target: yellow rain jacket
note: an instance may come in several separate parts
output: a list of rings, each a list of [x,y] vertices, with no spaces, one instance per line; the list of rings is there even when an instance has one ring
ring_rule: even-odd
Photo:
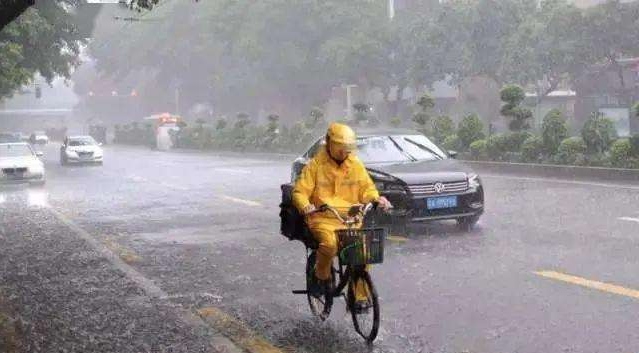
[[[321,148],[318,154],[304,167],[301,175],[297,181],[293,191],[293,204],[300,212],[311,203],[317,207],[326,204],[336,208],[342,213],[347,213],[349,207],[354,204],[371,202],[379,199],[379,194],[363,163],[355,154],[351,153],[347,159],[339,165],[330,157],[326,148]],[[312,229],[323,229],[332,230],[344,227],[329,211],[312,215],[308,220],[308,226]]]

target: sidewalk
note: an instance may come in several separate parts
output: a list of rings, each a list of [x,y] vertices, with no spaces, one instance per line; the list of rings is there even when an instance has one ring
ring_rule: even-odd
[[[19,351],[32,353],[67,352],[115,352],[119,353],[168,352],[238,352],[242,351],[187,309],[151,292],[129,273],[113,263],[100,248],[59,219],[52,210],[44,208],[25,208],[2,205],[0,209],[0,299],[13,309],[12,315],[19,332]],[[8,347],[0,347],[2,352]]]

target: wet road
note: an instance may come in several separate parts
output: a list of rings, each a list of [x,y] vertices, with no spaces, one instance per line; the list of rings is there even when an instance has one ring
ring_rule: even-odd
[[[461,234],[452,223],[440,223],[416,228],[406,239],[398,238],[386,244],[385,263],[371,271],[382,301],[382,326],[374,352],[639,352],[639,333],[636,329],[639,307],[639,259],[636,255],[639,244],[639,185],[621,185],[541,179],[487,174],[483,176],[487,198],[487,210],[474,232]],[[107,146],[103,167],[60,167],[55,144],[45,147],[48,181],[45,188],[11,188],[0,191],[0,209],[17,204],[52,208],[114,250],[132,266],[163,289],[173,301],[195,309],[215,307],[232,316],[284,351],[333,352],[368,352],[356,335],[340,301],[327,323],[318,323],[310,316],[305,297],[290,295],[290,290],[303,287],[304,247],[279,235],[279,185],[290,178],[290,159],[283,157],[251,156],[159,152],[137,147]]]

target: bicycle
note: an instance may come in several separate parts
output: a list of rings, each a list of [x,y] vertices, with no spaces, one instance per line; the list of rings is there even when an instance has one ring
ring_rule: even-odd
[[[314,280],[314,269],[316,261],[318,242],[305,242],[307,254],[306,273],[306,290],[294,290],[292,294],[306,294],[312,313],[323,321],[329,317],[333,304],[333,299],[339,297],[345,297],[347,310],[351,313],[355,329],[368,343],[372,343],[377,336],[380,322],[380,311],[378,295],[370,275],[366,270],[367,265],[383,262],[383,246],[387,231],[386,228],[378,228],[372,227],[357,229],[356,226],[361,223],[368,212],[376,206],[371,203],[364,205],[353,205],[349,210],[348,215],[345,220],[334,207],[323,205],[312,213],[331,211],[347,228],[336,231],[339,240],[338,253],[338,267],[332,266],[331,270],[332,274],[329,289],[319,298],[313,296],[309,290]],[[354,285],[362,280],[368,297],[365,308],[355,308],[355,300]],[[346,295],[342,292],[348,286]]]

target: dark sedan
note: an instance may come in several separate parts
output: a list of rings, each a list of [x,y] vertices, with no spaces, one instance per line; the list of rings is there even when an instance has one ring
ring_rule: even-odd
[[[460,227],[469,230],[476,224],[484,210],[484,195],[480,177],[467,166],[453,159],[455,152],[446,153],[422,134],[409,130],[358,131],[358,156],[365,164],[379,191],[391,201],[395,207],[393,223],[424,222],[439,220],[455,219]],[[294,183],[306,163],[325,145],[324,138],[319,138],[306,153],[294,161],[292,169],[291,182]]]

